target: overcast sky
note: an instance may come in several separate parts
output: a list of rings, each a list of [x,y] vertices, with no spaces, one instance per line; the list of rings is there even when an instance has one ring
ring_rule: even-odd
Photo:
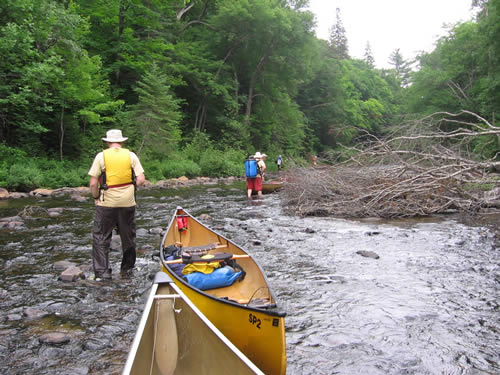
[[[322,39],[328,39],[330,27],[336,23],[336,8],[340,8],[342,22],[346,32],[350,56],[356,58],[363,58],[367,42],[369,42],[376,66],[380,68],[387,68],[392,67],[388,64],[389,56],[398,47],[404,59],[409,60],[413,58],[421,51],[432,52],[435,43],[439,37],[448,34],[442,25],[473,20],[473,12],[471,8],[471,0],[310,0],[310,9],[316,16],[317,24],[316,35]]]

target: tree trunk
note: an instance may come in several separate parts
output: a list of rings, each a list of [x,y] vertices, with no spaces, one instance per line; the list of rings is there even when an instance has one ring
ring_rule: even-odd
[[[267,54],[262,56],[251,78],[248,91],[248,95],[246,107],[245,118],[245,124],[249,126],[250,116],[251,114],[254,95],[255,86],[258,78],[263,69],[268,56]]]
[[[60,160],[63,161],[63,146],[65,129],[64,126],[64,102],[63,102],[61,110],[60,121],[60,140],[59,144]]]

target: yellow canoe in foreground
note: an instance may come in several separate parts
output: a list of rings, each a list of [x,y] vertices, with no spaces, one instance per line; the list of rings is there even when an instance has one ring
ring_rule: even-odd
[[[224,336],[194,305],[164,272],[159,272],[156,276],[123,371],[121,375],[181,375],[204,374],[256,374],[265,375]]]
[[[282,375],[286,373],[285,313],[278,308],[276,300],[261,268],[252,257],[240,247],[228,239],[207,227],[179,206],[175,211],[160,247],[160,255],[163,271],[170,275],[176,284],[199,309],[220,331],[264,373],[270,375]],[[174,250],[179,254],[189,255],[199,252],[214,254],[229,253],[245,273],[243,280],[234,281],[232,285],[213,289],[201,290],[189,284],[182,275],[175,272],[174,266],[182,260],[167,260],[167,256]],[[184,260],[191,261],[186,255]]]

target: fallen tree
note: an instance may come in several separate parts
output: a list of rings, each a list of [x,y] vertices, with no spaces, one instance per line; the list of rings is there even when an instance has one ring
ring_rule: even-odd
[[[422,216],[453,211],[473,213],[492,208],[500,208],[500,163],[498,159],[500,128],[474,113],[463,111],[457,114],[439,113],[401,126],[384,139],[366,135],[361,146],[347,150],[353,155],[347,161],[339,162],[330,158],[321,158],[319,167],[299,167],[289,171],[283,194],[284,204],[288,212],[300,215],[326,215],[355,218],[368,217],[379,217],[388,218]],[[484,158],[485,148],[490,150],[490,158]]]

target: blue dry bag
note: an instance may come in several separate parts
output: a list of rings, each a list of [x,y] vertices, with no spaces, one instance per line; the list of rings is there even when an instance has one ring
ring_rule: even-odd
[[[183,276],[186,281],[191,285],[201,290],[211,289],[224,287],[232,285],[236,279],[240,276],[242,272],[234,272],[231,268],[227,267],[223,267],[216,269],[210,274],[206,274],[199,272],[193,272],[189,274]]]
[[[257,177],[258,170],[257,161],[258,160],[253,159],[249,159],[245,160],[245,173],[247,178],[253,178]]]

